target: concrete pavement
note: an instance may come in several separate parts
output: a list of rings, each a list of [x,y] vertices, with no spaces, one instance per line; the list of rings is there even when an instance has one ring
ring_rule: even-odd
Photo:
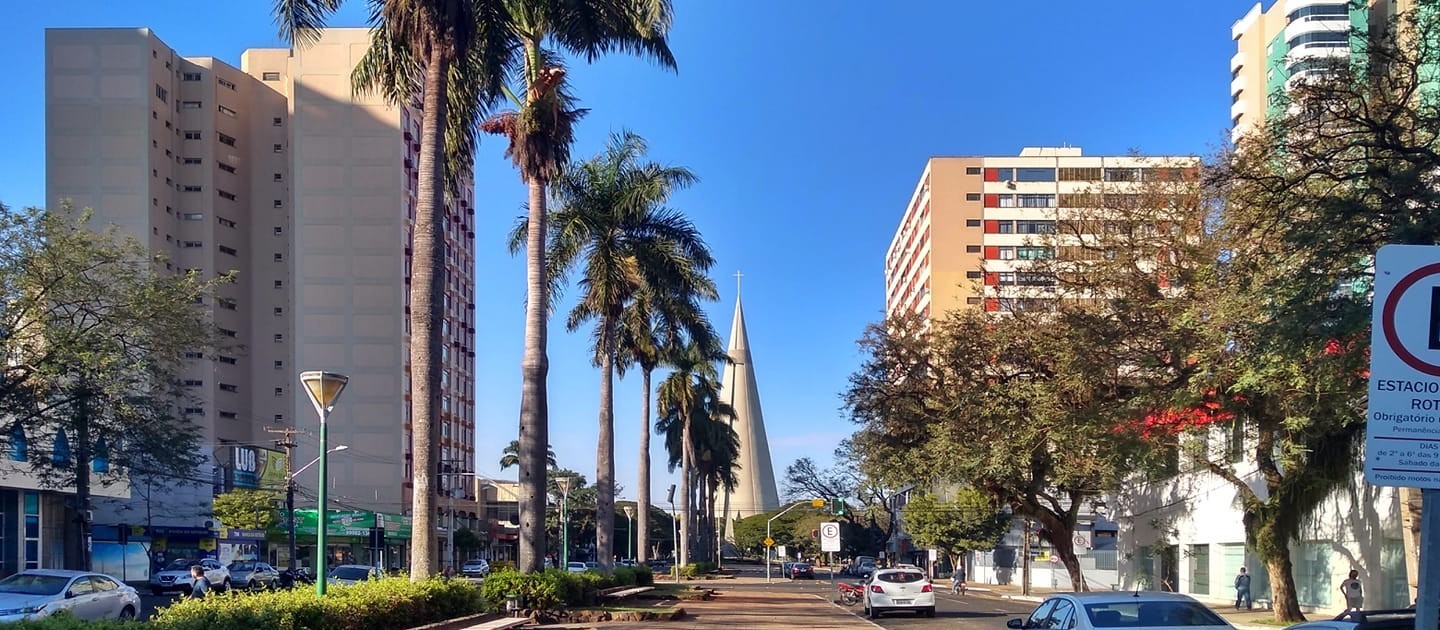
[[[799,591],[786,588],[767,588],[764,578],[741,577],[736,579],[688,582],[694,585],[715,589],[716,595],[711,601],[689,601],[680,603],[687,613],[684,620],[665,622],[609,622],[601,624],[566,624],[544,626],[548,628],[622,630],[663,628],[677,630],[745,629],[762,630],[794,630],[798,628],[829,630],[872,628],[876,626],[829,602],[827,598],[817,593]]]

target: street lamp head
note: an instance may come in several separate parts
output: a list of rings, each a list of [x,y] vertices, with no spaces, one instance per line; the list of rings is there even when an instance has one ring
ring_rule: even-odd
[[[558,476],[555,481],[562,493],[567,495],[574,485],[576,481],[575,476]]]
[[[308,371],[300,373],[300,379],[305,386],[307,394],[319,413],[324,416],[327,411],[332,408],[347,384],[348,377],[338,373],[322,371]]]
[[[628,518],[633,518],[635,511],[635,507],[627,505],[623,507],[623,511]]]

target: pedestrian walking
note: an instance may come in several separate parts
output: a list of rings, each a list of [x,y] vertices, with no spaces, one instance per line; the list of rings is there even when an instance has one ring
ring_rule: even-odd
[[[1247,572],[1247,568],[1241,567],[1234,581],[1234,586],[1236,593],[1235,609],[1240,610],[1243,604],[1245,609],[1249,610],[1253,609],[1253,601],[1251,595],[1251,577]]]
[[[1363,592],[1361,583],[1358,579],[1358,570],[1351,570],[1348,575],[1347,579],[1342,581],[1339,588],[1346,601],[1347,610],[1361,610],[1363,606]]]
[[[192,576],[192,587],[190,597],[197,598],[203,598],[211,591],[211,585],[201,566],[195,565],[190,567],[190,572]]]

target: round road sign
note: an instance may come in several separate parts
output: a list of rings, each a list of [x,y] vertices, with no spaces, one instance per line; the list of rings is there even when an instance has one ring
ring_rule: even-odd
[[[832,539],[839,538],[840,534],[839,523],[828,522],[821,525],[821,537],[823,538]]]
[[[1400,360],[1413,369],[1429,376],[1440,376],[1440,366],[1423,360],[1404,346],[1397,331],[1396,322],[1396,312],[1401,299],[1407,290],[1424,278],[1440,273],[1440,263],[1433,263],[1414,270],[1399,281],[1391,291],[1385,300],[1381,314],[1382,329],[1386,342]]]

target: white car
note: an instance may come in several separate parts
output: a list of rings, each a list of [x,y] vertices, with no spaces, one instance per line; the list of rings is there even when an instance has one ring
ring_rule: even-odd
[[[221,591],[228,591],[231,587],[231,576],[229,570],[216,560],[208,558],[198,560],[181,558],[173,561],[162,570],[153,574],[148,583],[153,594],[158,595],[173,591],[189,593],[193,584],[193,579],[189,568],[197,565],[201,567],[212,588]]]
[[[1027,619],[1010,619],[1006,626],[1013,630],[1095,630],[1113,628],[1132,630],[1146,628],[1187,628],[1221,630],[1233,630],[1232,626],[1207,607],[1190,597],[1178,593],[1135,591],[1111,591],[1101,592],[1056,594],[1043,601]]]
[[[330,584],[353,585],[361,581],[372,579],[379,579],[383,577],[378,568],[365,565],[341,565],[329,570],[329,580]]]
[[[1413,630],[1415,625],[1416,609],[1345,611],[1333,619],[1302,623],[1291,626],[1285,630]]]
[[[568,562],[566,568],[567,572],[574,573],[583,573],[589,570],[585,562]]]
[[[27,570],[0,580],[0,623],[40,619],[62,611],[86,621],[118,619],[133,620],[141,608],[140,598],[135,589],[107,575],[87,572],[55,570]]]
[[[925,617],[935,617],[935,597],[933,591],[933,585],[922,570],[911,568],[887,568],[875,570],[865,584],[864,608],[868,617],[874,619],[885,613],[900,610],[912,610]]]

